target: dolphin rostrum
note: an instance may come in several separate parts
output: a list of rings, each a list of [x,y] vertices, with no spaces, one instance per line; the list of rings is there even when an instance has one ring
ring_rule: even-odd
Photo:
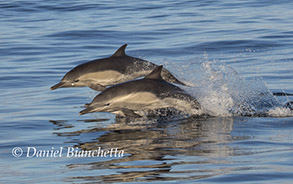
[[[125,50],[127,43],[118,49],[111,57],[105,58],[95,60],[85,63],[79,65],[74,68],[67,73],[65,75],[59,83],[51,87],[51,90],[54,90],[58,88],[71,87],[83,87],[87,86],[95,90],[100,91],[104,90],[108,86],[116,84],[130,80],[140,77],[145,76],[158,66],[148,61],[126,55]],[[185,85],[185,84],[177,79],[167,70],[163,68],[162,73],[163,79],[169,82]]]
[[[178,110],[178,111],[193,115],[199,115],[203,114],[203,110],[197,100],[188,94],[180,88],[164,80],[161,75],[162,67],[163,66],[159,66],[143,79],[129,81],[127,82],[118,84],[110,87],[98,94],[90,104],[86,104],[86,109],[82,110],[79,115],[82,115],[87,113],[100,112],[109,112],[115,114],[119,116],[141,116],[140,111],[150,111],[169,108]]]

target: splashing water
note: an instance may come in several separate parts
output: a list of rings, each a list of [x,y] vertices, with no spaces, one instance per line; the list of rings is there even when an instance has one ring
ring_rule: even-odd
[[[249,79],[251,80],[241,78],[237,72],[230,66],[221,63],[220,65],[215,62],[208,61],[196,62],[191,61],[183,67],[184,69],[180,73],[184,74],[190,83],[191,82],[193,87],[183,87],[187,92],[196,98],[203,108],[206,114],[214,116],[275,116],[280,117],[293,116],[293,112],[289,108],[283,107],[283,104],[279,102],[269,89],[264,81],[260,78]]]

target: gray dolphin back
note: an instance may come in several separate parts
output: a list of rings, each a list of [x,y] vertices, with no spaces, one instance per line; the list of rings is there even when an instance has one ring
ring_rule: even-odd
[[[123,82],[147,75],[149,73],[157,67],[157,65],[148,61],[130,56],[126,55],[125,50],[128,44],[124,44],[111,56],[107,58],[98,59],[81,64],[75,67],[65,74],[61,81],[57,84],[51,87],[52,90],[59,88],[68,87],[82,87],[86,86],[96,90],[104,90],[108,86],[114,85]],[[169,82],[184,85],[187,85],[180,81],[173,75],[167,70],[164,67],[161,74],[163,79]],[[113,71],[117,76],[114,81],[112,76],[111,78]],[[101,78],[94,78],[95,74],[97,76],[104,76]],[[109,76],[109,79],[106,77]]]

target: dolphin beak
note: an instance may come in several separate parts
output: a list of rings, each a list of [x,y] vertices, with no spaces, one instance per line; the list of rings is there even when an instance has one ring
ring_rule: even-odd
[[[59,88],[66,87],[64,85],[66,84],[64,82],[60,82],[50,88],[52,90],[54,90]]]
[[[90,103],[88,103],[84,105],[85,108],[89,107]]]
[[[79,112],[79,115],[83,115],[89,113],[91,113],[93,109],[94,108],[89,107]]]
[[[82,115],[90,113],[99,112],[108,112],[106,111],[105,111],[104,107],[100,107],[96,105],[92,106],[89,105],[91,104],[86,104],[86,108],[78,113],[80,114],[78,115]]]

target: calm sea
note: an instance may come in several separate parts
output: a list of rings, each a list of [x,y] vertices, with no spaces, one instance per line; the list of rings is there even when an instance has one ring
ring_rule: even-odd
[[[12,0],[0,2],[0,62],[0,183],[174,183],[293,183],[293,117],[291,112],[281,107],[286,101],[293,100],[292,96],[273,96],[271,92],[280,92],[293,93],[293,0],[270,1],[258,0],[219,1],[205,0],[192,1],[188,0],[177,1],[163,0],[135,1],[127,0],[119,2],[110,0],[104,1],[74,0],[69,1]],[[66,72],[78,64],[95,59],[110,56],[119,46],[128,43],[126,54],[142,58],[158,64],[163,64],[179,78],[195,86],[186,90],[195,95],[204,107],[211,113],[213,117],[192,118],[158,121],[132,121],[117,119],[111,114],[101,113],[78,116],[83,104],[90,102],[97,93],[89,88],[70,88],[51,91],[50,87],[58,82]],[[81,151],[100,151],[97,157],[82,157]],[[267,117],[255,117],[255,114],[267,112]],[[256,113],[250,117],[246,116],[252,111]],[[80,155],[68,155],[68,152]],[[49,154],[41,155],[42,151]]]

